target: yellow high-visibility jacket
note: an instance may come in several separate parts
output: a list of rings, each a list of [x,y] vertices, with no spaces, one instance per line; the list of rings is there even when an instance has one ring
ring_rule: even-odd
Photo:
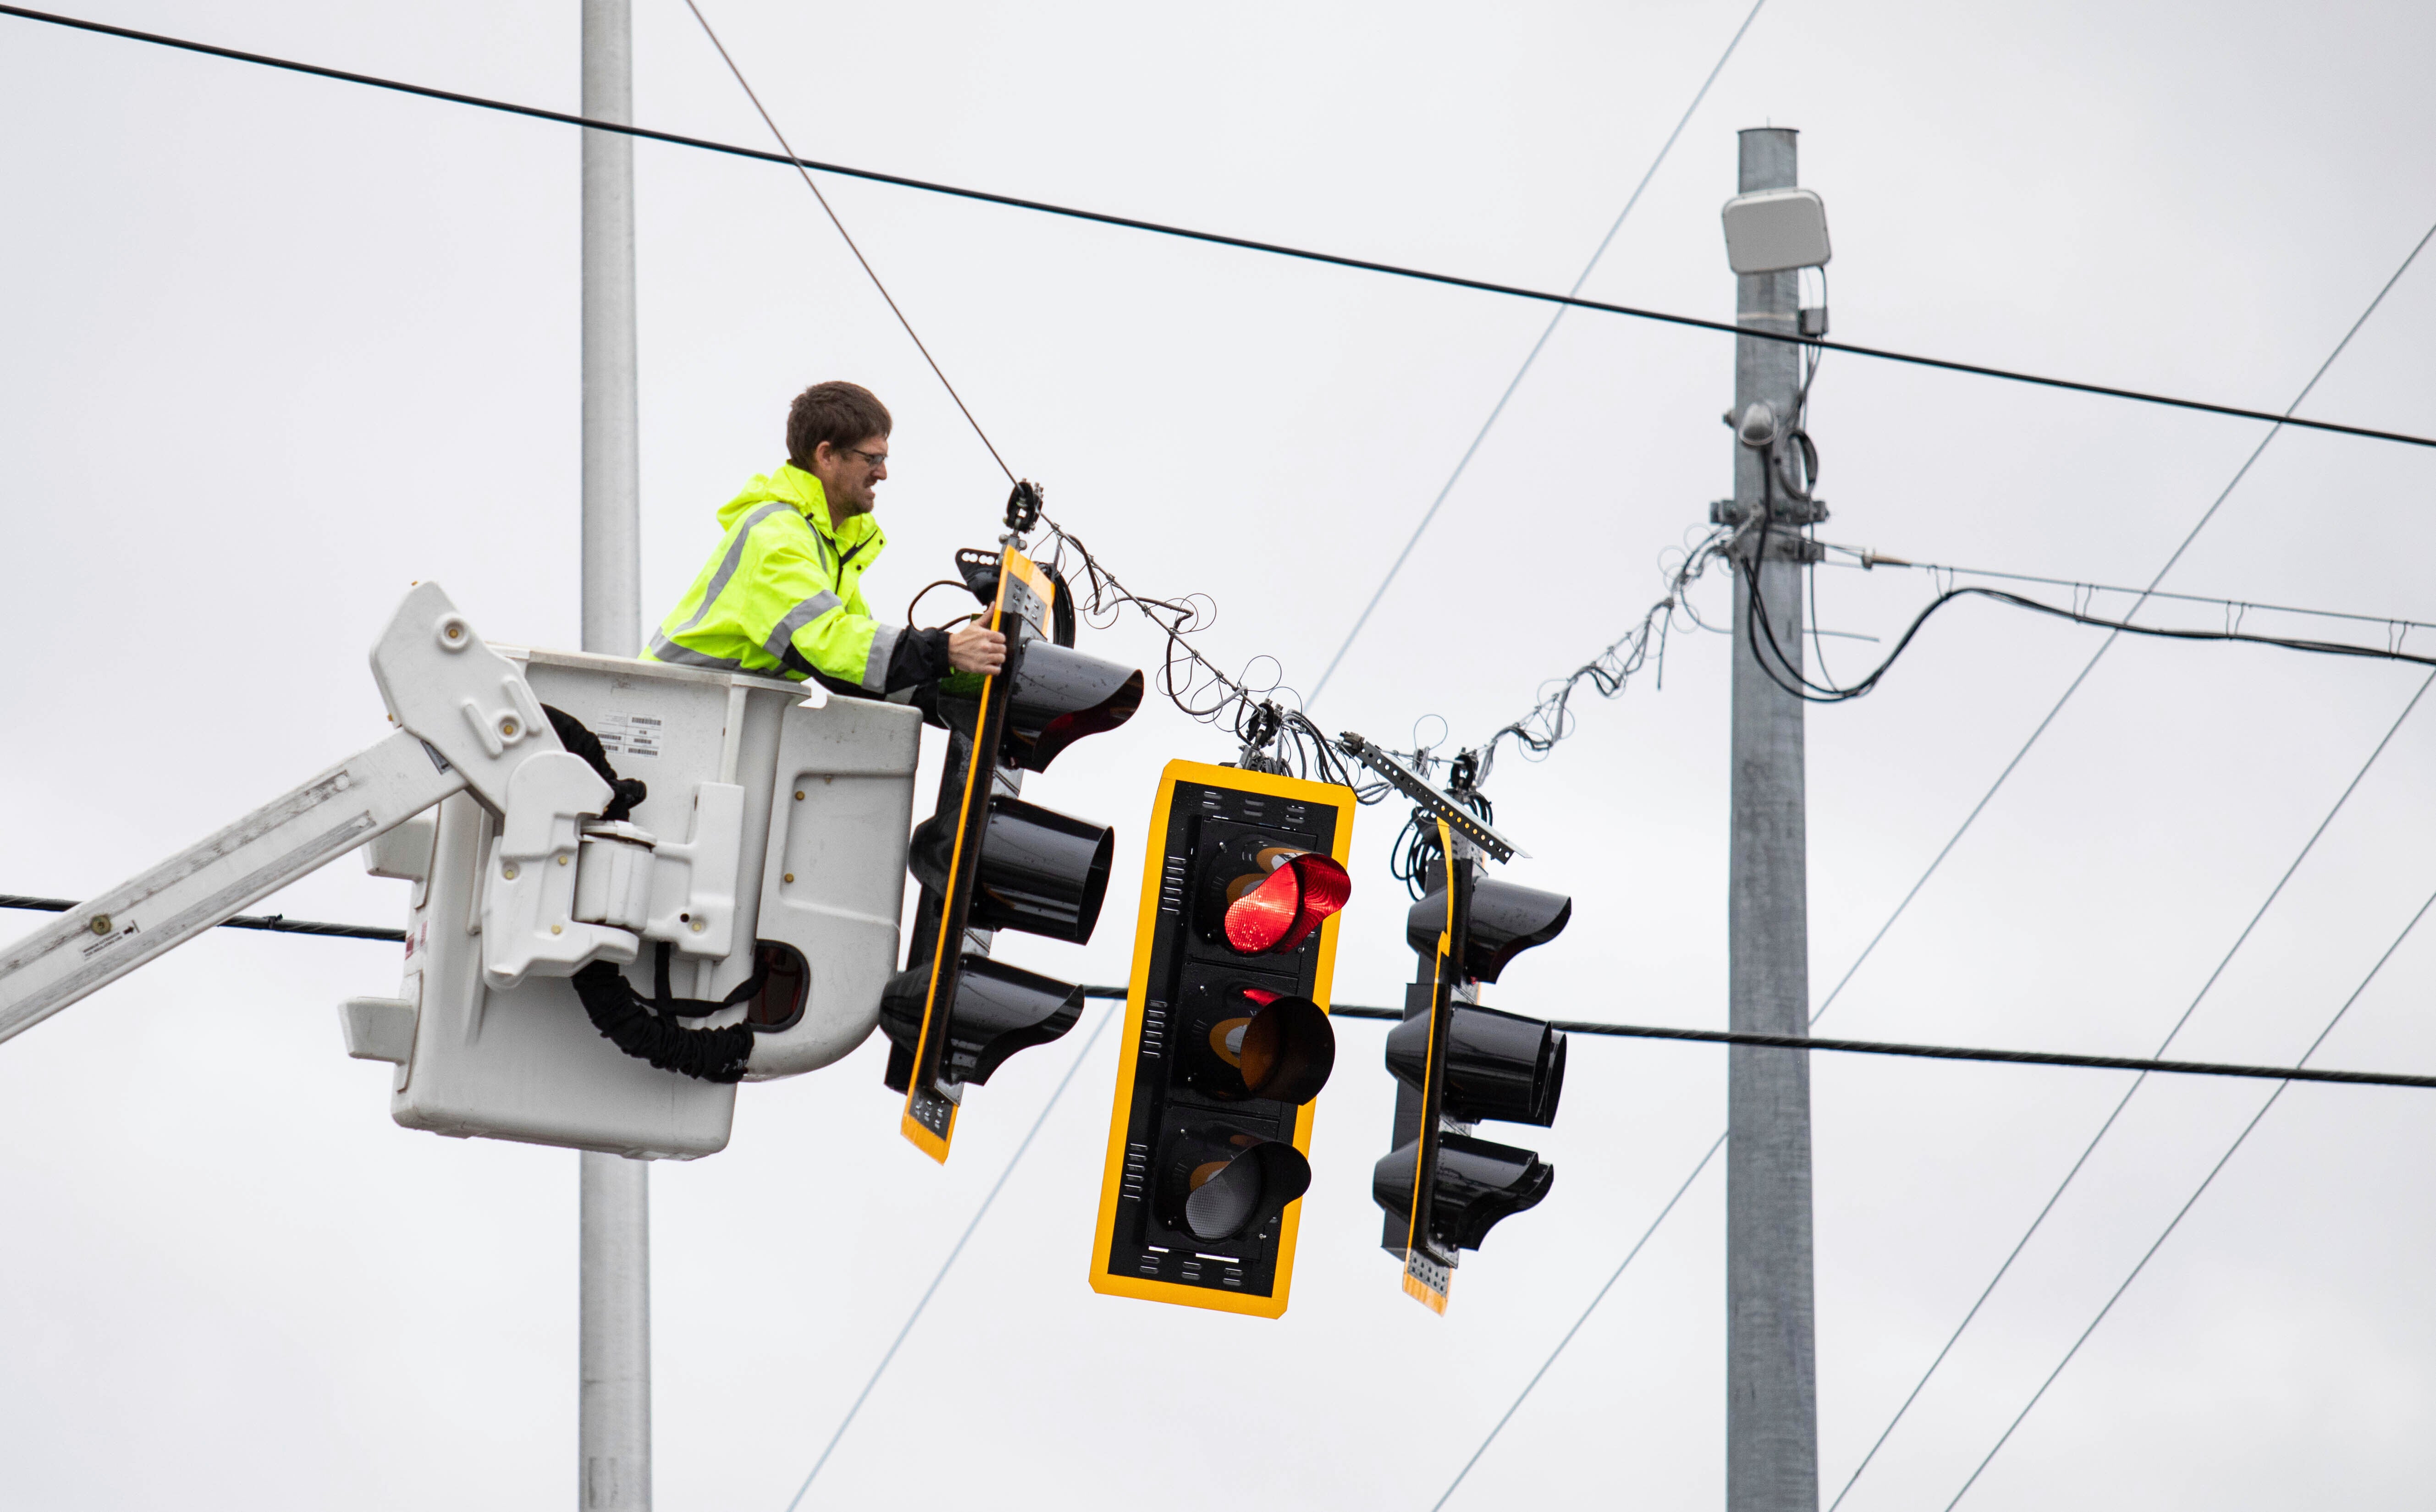
[[[769,475],[757,476],[718,512],[724,537],[691,586],[651,638],[645,659],[798,680],[813,678],[839,691],[875,697],[947,671],[945,632],[911,630],[875,620],[860,592],[861,578],[884,548],[887,537],[868,513],[833,526],[822,483],[817,477],[787,463]]]

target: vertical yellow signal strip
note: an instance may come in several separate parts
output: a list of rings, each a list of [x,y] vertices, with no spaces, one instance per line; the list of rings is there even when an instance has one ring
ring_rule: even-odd
[[[996,782],[997,747],[991,709],[1001,680],[1012,674],[1013,667],[1005,664],[1000,673],[985,677],[977,707],[966,783],[958,821],[924,1016],[899,1130],[906,1138],[940,1164],[948,1160],[959,1106],[948,1101],[945,1130],[934,1133],[914,1111],[918,1098],[938,1096],[934,1086],[938,1061],[943,1058],[948,1016],[952,1010],[952,993],[943,1003],[940,987],[949,977],[950,951],[961,962],[969,880],[966,847],[967,833],[974,822],[976,784],[981,791],[982,833],[972,839],[976,846],[985,835],[987,805]],[[1045,617],[1054,589],[1045,574],[1010,545],[1003,548],[996,595],[991,607],[990,628],[1007,635],[1007,658],[1010,665],[1018,652],[1006,611],[1010,580],[1019,580],[1034,592]],[[996,722],[1002,728],[1002,710]]]
[[[1286,1206],[1279,1230],[1275,1291],[1266,1297],[1116,1274],[1109,1270],[1140,1056],[1151,965],[1157,937],[1158,899],[1176,786],[1183,782],[1286,798],[1337,809],[1330,854],[1340,866],[1348,865],[1356,804],[1350,789],[1285,776],[1175,759],[1163,771],[1149,826],[1134,960],[1129,979],[1123,1051],[1113,1104],[1102,1194],[1088,1279],[1095,1293],[1272,1318],[1281,1315],[1288,1304],[1302,1202],[1300,1197]],[[1326,1013],[1331,1001],[1337,933],[1345,910],[1323,920],[1310,999]],[[1308,1159],[1317,1098],[1297,1109],[1293,1144]],[[1191,929],[1189,897],[1181,928]]]
[[[1438,1140],[1438,1099],[1436,1095],[1440,1063],[1438,1041],[1445,1017],[1451,1017],[1447,979],[1448,963],[1454,946],[1455,849],[1449,825],[1441,818],[1436,825],[1446,866],[1447,922],[1441,933],[1434,965],[1429,1044],[1425,1054],[1420,1135],[1418,1140],[1413,1201],[1409,1220],[1402,1289],[1441,1315],[1446,1312],[1451,1289],[1451,1270],[1439,1280],[1428,1273],[1438,1269],[1424,1247],[1427,1236],[1421,1232],[1421,1214],[1430,1205],[1430,1190],[1425,1180],[1431,1169],[1430,1153]]]

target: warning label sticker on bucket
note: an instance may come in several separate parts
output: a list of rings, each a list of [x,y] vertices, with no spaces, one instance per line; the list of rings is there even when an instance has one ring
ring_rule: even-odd
[[[663,721],[659,717],[639,714],[611,713],[595,720],[591,727],[601,741],[605,754],[613,757],[619,756],[655,757],[661,755]]]

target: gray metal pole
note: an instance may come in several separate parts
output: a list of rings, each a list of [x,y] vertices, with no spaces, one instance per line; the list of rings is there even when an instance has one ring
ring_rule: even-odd
[[[652,1506],[650,1358],[648,1163],[587,1151],[581,1155],[580,1508],[645,1512]]]
[[[583,650],[630,657],[640,651],[638,471],[632,138],[589,130],[582,136],[583,226],[582,257],[583,455],[582,459]],[[629,0],[582,0],[583,114],[623,124],[632,122]]]
[[[1810,1105],[1806,1052],[1738,1047],[1729,1051],[1727,1494],[1730,1512],[1816,1512],[1818,1504]],[[1808,1015],[1803,704],[1776,685],[1754,658],[1746,581],[1736,573],[1732,682],[1730,878],[1730,1024],[1734,1031],[1806,1034]],[[1801,587],[1798,518],[1780,489],[1776,518],[1785,521],[1758,567],[1763,600],[1787,661],[1801,667]],[[1798,347],[1740,337],[1736,342],[1735,417],[1756,401],[1770,405],[1781,427],[1790,427],[1799,382]],[[1796,132],[1786,128],[1740,132],[1739,193],[1797,185]],[[1737,322],[1790,333],[1798,318],[1798,274],[1784,272],[1738,277]],[[1735,444],[1735,518],[1752,520],[1764,505],[1765,453]]]
[[[631,138],[587,131],[582,141],[582,649],[628,657],[640,649],[636,365]],[[580,1326],[579,1508],[646,1512],[652,1506],[648,1164],[587,1151],[580,1156]],[[631,40],[629,0],[582,0],[582,112],[592,118],[631,122]]]

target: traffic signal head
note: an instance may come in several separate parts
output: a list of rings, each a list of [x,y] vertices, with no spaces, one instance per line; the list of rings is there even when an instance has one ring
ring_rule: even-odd
[[[1457,965],[1463,977],[1494,984],[1507,965],[1522,951],[1554,939],[1570,922],[1571,899],[1563,895],[1541,892],[1495,878],[1478,878],[1472,883],[1469,925]],[[1407,938],[1412,947],[1425,959],[1435,955],[1447,920],[1446,890],[1443,883],[1408,911]]]
[[[1560,1097],[1566,1056],[1566,1036],[1543,1021],[1456,1001],[1449,1006],[1439,1025],[1446,1037],[1440,1105],[1444,1117],[1463,1124],[1492,1120],[1552,1127]],[[1386,1035],[1385,1063],[1399,1080],[1418,1089],[1426,1082],[1433,1020],[1425,1017],[1406,1019]]]
[[[1113,830],[1001,794],[991,800],[966,927],[984,930],[1010,929],[1077,944],[1089,940],[1104,899],[1113,850]],[[915,827],[907,865],[925,889],[944,893],[954,860],[955,814],[940,814]]]
[[[1122,724],[1140,706],[1142,673],[1058,646],[1050,636],[1055,588],[1051,576],[1009,545],[986,574],[967,564],[967,578],[991,604],[989,623],[1008,638],[1006,664],[966,697],[934,690],[925,707],[950,734],[937,812],[915,830],[907,864],[923,887],[906,968],[890,982],[880,1019],[892,1042],[886,1085],[907,1095],[901,1129],[919,1148],[945,1161],[964,1086],[983,1082],[1011,1053],[1060,1037],[1078,1020],[1081,988],[989,959],[988,933],[1007,929],[1078,944],[1088,942],[1104,899],[1113,845],[1111,830],[1020,800],[1022,773],[1039,772],[1074,740]]]
[[[1332,1069],[1336,1046],[1326,1011],[1338,915],[1351,891],[1345,869],[1355,801],[1349,789],[1238,769],[1175,761],[1164,773],[1152,818],[1127,1017],[1090,1277],[1095,1291],[1274,1317],[1286,1308],[1299,1209],[1311,1178],[1307,1154],[1314,1101]]]
[[[1296,950],[1321,922],[1344,907],[1351,886],[1344,866],[1334,858],[1279,842],[1274,837],[1251,832],[1232,836],[1215,844],[1200,883],[1199,927],[1205,937],[1223,943],[1233,953],[1249,957]]]
[[[1495,981],[1521,951],[1556,937],[1571,918],[1569,898],[1476,876],[1471,852],[1441,823],[1446,872],[1440,886],[1408,913],[1407,937],[1423,960],[1403,1020],[1387,1036],[1385,1062],[1400,1083],[1392,1150],[1373,1167],[1373,1198],[1387,1214],[1382,1243],[1405,1262],[1405,1290],[1442,1312],[1460,1251],[1479,1248],[1495,1223],[1541,1202],[1553,1183],[1553,1170],[1533,1152],[1476,1138],[1470,1126],[1490,1121],[1550,1126],[1561,1099],[1566,1037],[1546,1022],[1477,1005],[1476,982]]]
[[[1489,1228],[1504,1218],[1536,1206],[1552,1187],[1554,1171],[1533,1152],[1455,1133],[1442,1134],[1435,1154],[1431,1236],[1451,1254],[1461,1249],[1480,1249]],[[1373,1199],[1392,1213],[1412,1210],[1419,1164],[1418,1142],[1392,1153],[1374,1166]]]
[[[1195,984],[1180,1017],[1185,1026],[1180,1051],[1183,1079],[1194,1091],[1220,1102],[1268,1101],[1298,1105],[1314,1097],[1331,1071],[1336,1045],[1326,1013],[1307,998],[1280,994],[1273,988],[1214,978]]]
[[[1266,1226],[1309,1188],[1312,1173],[1307,1158],[1295,1145],[1216,1125],[1181,1130],[1162,1146],[1160,1154],[1167,1162],[1158,1189],[1157,1211],[1163,1224],[1206,1243],[1230,1241]]]
[[[1008,671],[1012,685],[1000,759],[1008,766],[1035,773],[1044,772],[1055,756],[1078,739],[1122,726],[1139,708],[1146,686],[1142,671],[1083,654],[1046,638],[1026,638]]]
[[[961,963],[953,1011],[948,1017],[940,1066],[941,1079],[951,1086],[985,1083],[995,1069],[1017,1051],[1058,1039],[1077,1022],[1085,1000],[1080,987],[974,953]],[[894,1045],[902,1046],[918,1040],[924,999],[917,993],[896,991],[894,984],[882,1003],[882,1026]]]

